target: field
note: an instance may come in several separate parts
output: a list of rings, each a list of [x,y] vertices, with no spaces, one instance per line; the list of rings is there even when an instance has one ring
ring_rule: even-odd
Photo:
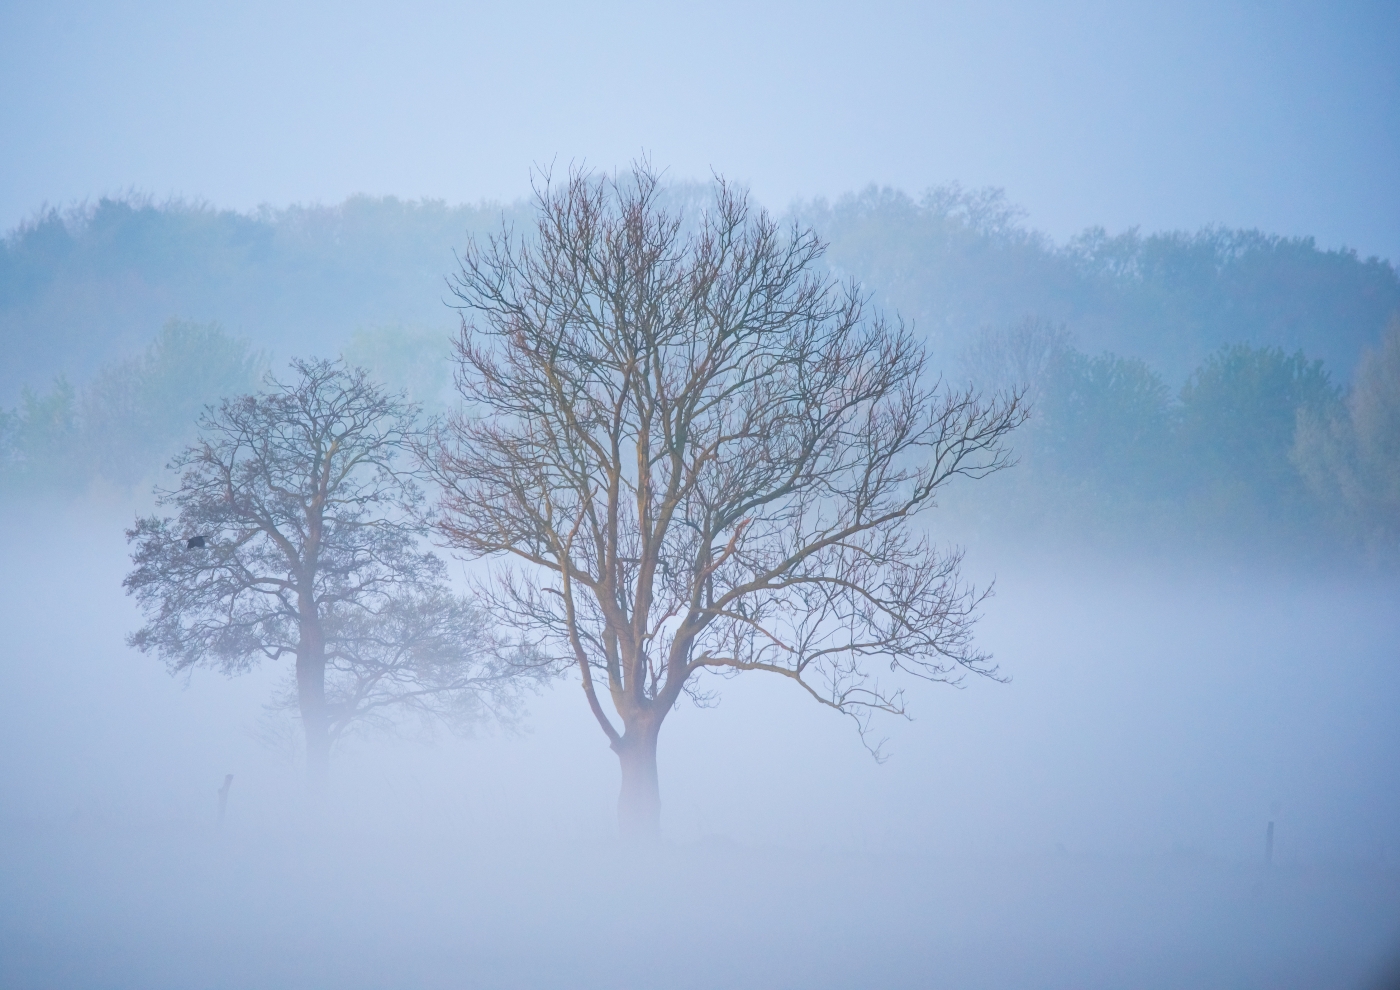
[[[138,617],[121,590],[129,508],[92,502],[71,509],[17,508],[0,525],[6,551],[0,749],[0,985],[18,987],[207,988],[531,987],[1382,988],[1400,960],[1400,719],[1400,585],[1378,573],[1259,573],[1211,560],[1089,560],[974,543],[969,571],[998,581],[980,630],[1011,682],[917,687],[910,695],[916,721],[887,725],[889,762],[872,762],[848,723],[774,683],[723,681],[717,709],[679,709],[661,742],[665,844],[638,853],[612,837],[616,765],[570,682],[539,695],[518,732],[485,729],[474,739],[363,739],[339,756],[328,807],[315,814],[303,804],[297,769],[262,710],[281,673],[270,669],[233,680],[202,671],[185,683],[121,644]],[[216,788],[232,772],[227,818],[218,824]],[[1265,826],[1276,822],[1272,864],[1265,864]]]

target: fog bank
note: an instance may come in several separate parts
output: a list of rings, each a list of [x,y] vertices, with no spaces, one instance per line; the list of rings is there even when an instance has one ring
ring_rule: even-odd
[[[910,701],[917,721],[886,724],[890,761],[872,762],[849,724],[780,684],[751,678],[725,683],[717,710],[680,709],[661,745],[664,847],[639,857],[614,839],[615,760],[569,682],[535,698],[523,733],[360,742],[338,755],[328,807],[316,815],[304,804],[296,761],[269,741],[262,706],[281,673],[270,668],[232,681],[204,671],[183,682],[121,644],[138,617],[123,593],[125,509],[91,502],[66,510],[23,507],[6,513],[0,540],[9,549],[3,596],[11,659],[0,675],[11,713],[3,724],[0,979],[6,986],[206,987],[545,986],[1353,987],[1375,985],[1400,938],[1400,798],[1393,785],[1400,735],[1393,713],[1400,694],[1400,585],[1376,575],[1253,574],[1186,559],[1169,566],[1016,554],[991,544],[971,547],[971,574],[999,579],[980,632],[1012,681],[919,687]],[[226,820],[218,826],[216,788],[233,772]],[[1273,864],[1264,864],[1267,821],[1275,821]]]

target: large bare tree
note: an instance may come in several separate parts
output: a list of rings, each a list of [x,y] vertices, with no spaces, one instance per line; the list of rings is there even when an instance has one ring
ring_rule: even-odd
[[[134,567],[123,583],[146,612],[147,624],[129,638],[135,648],[159,653],[174,673],[204,664],[237,674],[261,660],[294,657],[296,704],[304,731],[309,781],[318,790],[324,783],[332,741],[354,722],[382,718],[392,705],[424,712],[471,713],[508,698],[514,668],[472,604],[446,589],[444,563],[422,544],[421,490],[403,455],[419,436],[413,407],[337,361],[293,361],[294,381],[283,384],[269,378],[269,390],[227,401],[201,418],[199,441],[178,455],[171,466],[181,472],[178,488],[158,492],[160,504],[177,507],[177,517],[144,517],[128,532]]]
[[[790,679],[819,702],[855,718],[864,734],[872,711],[904,713],[903,693],[876,677],[877,666],[937,681],[995,670],[969,639],[981,593],[959,581],[960,552],[939,552],[914,519],[955,476],[981,477],[1006,465],[1000,439],[1025,418],[1016,396],[989,402],[929,380],[924,352],[905,328],[868,311],[858,287],[837,285],[817,267],[825,245],[809,230],[782,228],[720,179],[713,204],[696,218],[666,211],[657,175],[645,164],[616,179],[572,171],[562,187],[545,180],[537,190],[538,234],[519,240],[509,231],[467,248],[452,284],[463,311],[458,383],[468,409],[443,432],[429,459],[445,491],[436,525],[442,541],[469,557],[500,560],[484,587],[498,617],[537,631],[559,664],[576,667],[588,704],[621,763],[620,823],[625,834],[652,835],[659,827],[657,733],[683,692],[703,697],[702,672],[761,671]]]

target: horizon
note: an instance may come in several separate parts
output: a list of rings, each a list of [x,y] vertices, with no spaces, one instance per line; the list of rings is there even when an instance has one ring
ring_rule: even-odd
[[[487,198],[452,200],[435,196],[404,196],[393,193],[352,192],[337,200],[310,200],[279,204],[266,202],[247,207],[220,205],[205,197],[173,195],[162,198],[145,190],[131,189],[122,192],[94,195],[60,204],[43,203],[0,233],[0,242],[10,242],[55,215],[68,226],[91,218],[83,216],[107,202],[123,204],[139,209],[208,211],[216,215],[225,214],[261,221],[296,212],[334,211],[356,201],[400,203],[410,207],[441,207],[444,211],[500,209],[502,213],[530,207],[532,193],[521,194],[512,199]],[[1350,255],[1364,262],[1377,261],[1395,270],[1400,264],[1395,257],[1364,253],[1354,245],[1323,243],[1312,233],[1284,233],[1262,227],[1235,227],[1213,220],[1194,227],[1166,227],[1147,230],[1138,224],[1115,230],[1093,224],[1059,237],[1032,224],[1025,209],[1006,196],[1007,207],[1016,214],[1015,228],[1033,237],[1044,239],[1053,251],[1061,251],[1086,234],[1102,231],[1110,238],[1135,234],[1144,238],[1180,236],[1190,237],[1213,231],[1259,235],[1290,243],[1310,244],[1320,252]],[[836,207],[873,192],[904,197],[916,205],[937,190],[949,189],[1005,195],[1004,188],[993,186],[972,186],[953,180],[916,191],[873,182],[832,195],[793,200],[780,209],[750,195],[756,206],[779,218],[790,216],[803,209]],[[673,186],[709,185],[707,180],[687,179],[667,183]]]
[[[1096,3],[886,4],[854,16],[836,8],[719,5],[700,11],[662,11],[623,4],[587,12],[547,3],[511,8],[418,2],[387,16],[370,6],[252,4],[215,12],[156,2],[134,11],[100,1],[0,9],[0,124],[17,153],[0,165],[0,228],[9,229],[43,203],[66,203],[132,189],[204,198],[242,211],[259,205],[341,201],[353,192],[461,202],[477,197],[508,202],[526,193],[531,164],[578,159],[611,170],[646,152],[680,180],[724,172],[773,206],[875,185],[918,190],[957,179],[973,188],[997,186],[1028,211],[1029,224],[1060,240],[1084,228],[1196,229],[1208,223],[1316,238],[1319,245],[1352,247],[1363,257],[1400,258],[1400,193],[1387,178],[1399,155],[1400,11],[1390,4],[1189,4],[1154,10]]]

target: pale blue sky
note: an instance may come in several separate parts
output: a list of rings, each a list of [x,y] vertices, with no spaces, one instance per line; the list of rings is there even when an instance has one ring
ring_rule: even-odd
[[[8,229],[40,208],[131,189],[239,208],[341,199],[355,192],[464,200],[514,197],[526,191],[531,163],[582,159],[609,168],[645,150],[676,178],[705,177],[711,168],[748,183],[761,201],[780,209],[796,196],[835,195],[875,182],[917,191],[943,181],[1002,186],[1040,228],[1062,238],[1088,225],[1190,228],[1214,222],[1295,234],[1400,259],[1400,4],[1319,3],[877,3],[535,4],[59,2],[0,6],[0,229]]]

